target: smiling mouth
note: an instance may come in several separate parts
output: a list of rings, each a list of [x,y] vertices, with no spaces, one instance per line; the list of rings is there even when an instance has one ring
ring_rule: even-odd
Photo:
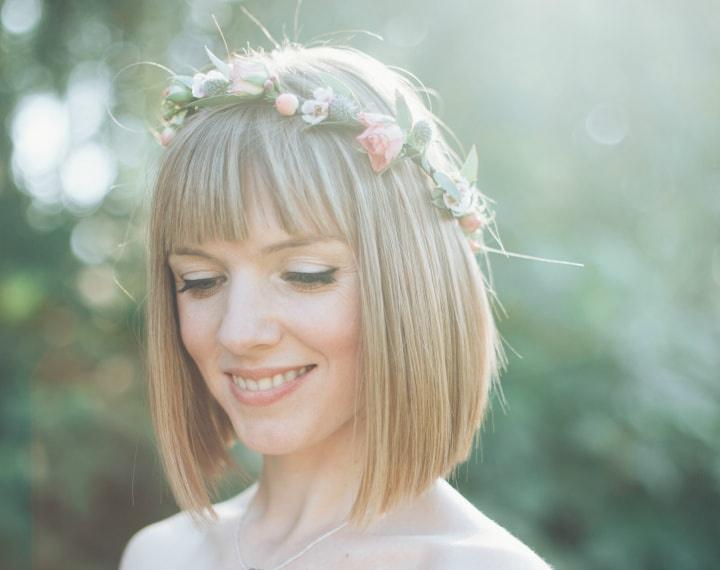
[[[310,364],[286,372],[282,374],[277,374],[271,377],[262,378],[258,380],[246,379],[232,374],[232,382],[241,390],[251,392],[269,391],[292,381],[302,376],[316,367],[316,364]]]

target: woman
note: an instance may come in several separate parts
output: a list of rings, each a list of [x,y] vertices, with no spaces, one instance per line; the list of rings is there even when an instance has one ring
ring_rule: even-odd
[[[137,532],[125,549],[120,570],[237,568],[548,569],[534,552],[467,502],[444,478],[468,458],[504,357],[492,316],[486,285],[473,254],[483,251],[479,236],[492,220],[484,197],[458,171],[458,160],[438,132],[437,121],[406,78],[359,51],[343,47],[304,47],[286,42],[270,53],[252,50],[223,61],[208,52],[214,68],[190,78],[175,75],[163,102],[165,128],[157,136],[166,147],[151,203],[148,239],[148,354],[151,407],[163,465],[181,512]],[[263,455],[261,478],[231,500],[211,506],[210,491],[233,464],[227,450],[237,442]]]

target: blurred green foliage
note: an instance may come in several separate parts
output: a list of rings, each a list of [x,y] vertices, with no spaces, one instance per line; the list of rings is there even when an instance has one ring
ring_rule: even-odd
[[[415,74],[441,95],[432,105],[467,149],[476,143],[480,157],[480,185],[495,202],[501,235],[508,251],[585,263],[585,268],[493,257],[495,286],[505,312],[497,311],[511,361],[503,380],[506,410],[497,394],[477,452],[454,483],[474,504],[561,569],[712,569],[720,557],[720,295],[720,71],[720,13],[713,1],[533,1],[475,2],[306,0],[301,11],[301,42],[332,31],[363,28],[382,35],[384,42],[363,34],[334,37]],[[142,366],[143,255],[141,206],[159,150],[143,126],[154,118],[165,74],[149,66],[122,68],[147,59],[187,72],[205,64],[203,44],[224,51],[210,14],[216,14],[231,47],[270,44],[233,2],[198,0],[183,2],[5,0],[0,11],[0,116],[6,117],[0,141],[0,339],[1,343],[0,548],[2,568],[75,569],[116,568],[123,546],[137,529],[177,511],[160,472],[151,431]],[[292,36],[294,1],[246,2],[276,37]],[[259,458],[239,453],[252,472]],[[106,103],[127,129],[116,125],[105,112]]]

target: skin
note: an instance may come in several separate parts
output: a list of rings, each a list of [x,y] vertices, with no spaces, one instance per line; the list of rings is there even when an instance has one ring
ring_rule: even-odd
[[[304,543],[345,521],[359,483],[358,447],[351,434],[360,331],[358,276],[351,249],[341,240],[325,240],[298,247],[286,247],[267,253],[262,249],[291,239],[274,220],[256,209],[250,220],[250,236],[242,242],[207,242],[193,247],[199,254],[172,254],[168,259],[179,292],[187,280],[212,279],[199,286],[176,294],[182,341],[201,373],[209,389],[226,412],[242,444],[263,455],[262,473],[245,521],[243,552],[249,560],[270,561],[282,556],[281,546]],[[270,406],[247,406],[236,400],[224,370],[230,367],[252,368],[312,365],[318,365],[302,387]],[[334,269],[330,278],[306,284],[288,272],[309,273],[304,279],[319,279],[315,274]]]
[[[209,242],[193,245],[196,254],[173,254],[168,259],[178,291],[186,287],[186,280],[209,279],[199,288],[185,290],[176,294],[182,341],[198,367],[211,393],[225,410],[241,443],[264,456],[260,479],[233,499],[214,505],[220,521],[209,530],[196,528],[183,512],[143,528],[131,538],[123,554],[119,570],[141,570],[159,568],[206,570],[239,569],[237,546],[246,565],[269,569],[283,563],[317,538],[347,520],[360,481],[359,446],[352,438],[352,421],[360,335],[358,275],[352,252],[342,240],[318,241],[308,245],[263,252],[263,248],[291,239],[272,217],[252,209],[249,238],[242,242]],[[423,495],[390,512],[361,534],[347,525],[284,568],[336,568],[346,570],[377,568],[443,570],[474,568],[549,570],[547,565],[515,537],[481,513],[445,480],[440,477]],[[224,370],[234,366],[246,368],[298,366],[312,363],[318,366],[302,387],[274,404],[263,407],[245,406],[234,397]],[[319,273],[333,268],[332,281],[307,286],[294,280],[288,272]]]

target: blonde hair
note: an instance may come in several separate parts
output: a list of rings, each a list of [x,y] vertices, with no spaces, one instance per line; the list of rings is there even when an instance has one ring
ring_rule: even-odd
[[[315,233],[345,237],[356,258],[359,273],[362,333],[355,411],[363,410],[363,474],[349,519],[361,529],[390,508],[425,491],[437,477],[445,477],[469,457],[488,405],[490,391],[506,361],[491,311],[487,284],[461,230],[449,214],[430,203],[431,179],[409,160],[403,161],[380,176],[371,169],[367,154],[357,151],[356,132],[330,125],[308,128],[302,120],[280,116],[268,103],[243,103],[236,105],[205,109],[188,118],[163,156],[151,198],[148,234],[147,360],[152,417],[165,473],[178,505],[200,522],[218,518],[209,497],[228,468],[237,468],[228,451],[236,437],[228,417],[211,394],[181,342],[171,273],[167,264],[168,253],[183,244],[217,239],[240,240],[247,238],[247,205],[250,197],[270,206],[287,234]],[[460,161],[438,131],[439,120],[426,107],[408,78],[356,49],[344,46],[303,47],[287,43],[270,53],[253,50],[246,55],[263,60],[289,90],[308,98],[329,73],[350,87],[367,111],[392,114],[395,89],[404,95],[415,119],[424,118],[434,126],[435,135],[426,156],[438,169],[457,169]]]

